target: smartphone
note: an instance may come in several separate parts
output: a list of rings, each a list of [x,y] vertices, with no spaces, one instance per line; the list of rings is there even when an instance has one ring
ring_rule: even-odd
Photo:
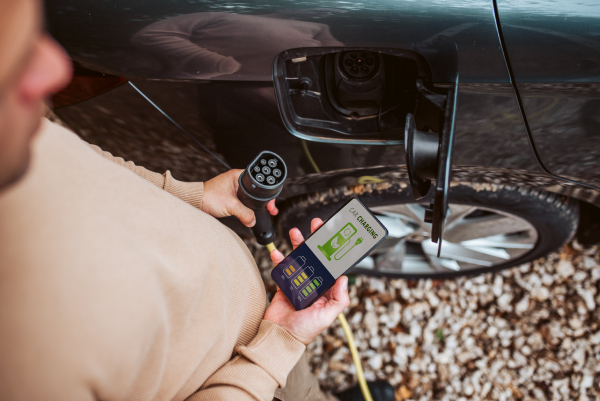
[[[296,309],[300,310],[308,307],[333,285],[337,279],[355,266],[383,241],[388,235],[387,229],[358,198],[353,198],[345,204],[318,229],[271,271],[271,276]]]

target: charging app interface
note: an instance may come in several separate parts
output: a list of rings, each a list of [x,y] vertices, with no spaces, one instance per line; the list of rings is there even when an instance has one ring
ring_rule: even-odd
[[[306,307],[362,257],[384,239],[387,231],[358,200],[354,199],[349,202],[308,239],[295,250],[273,270],[272,277],[294,306],[298,310]]]

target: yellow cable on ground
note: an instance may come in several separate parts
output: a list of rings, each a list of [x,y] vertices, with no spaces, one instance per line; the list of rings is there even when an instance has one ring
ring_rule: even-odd
[[[358,382],[365,401],[373,401],[372,397],[369,390],[362,366],[359,354],[355,344],[353,334],[345,316],[342,312],[338,316],[338,320],[344,332],[348,342],[348,346],[356,369],[356,373]]]
[[[347,340],[352,359],[356,369],[356,373],[358,382],[365,401],[374,401],[369,390],[362,366],[360,356],[354,341],[354,337],[349,324],[343,313],[338,314],[338,320],[343,330]],[[273,242],[266,245],[267,249],[271,252],[277,249]]]

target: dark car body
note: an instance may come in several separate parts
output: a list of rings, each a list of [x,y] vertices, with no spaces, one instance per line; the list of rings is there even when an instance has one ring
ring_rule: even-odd
[[[454,41],[458,52],[459,89],[454,150],[454,181],[491,183],[530,187],[565,195],[600,207],[600,3],[543,0],[532,5],[514,1],[433,1],[405,2],[382,0],[367,2],[307,1],[300,4],[286,0],[269,3],[254,1],[220,1],[46,0],[48,28],[74,59],[82,75],[98,72],[126,78],[201,143],[234,168],[244,168],[257,153],[267,148],[281,155],[289,166],[289,178],[279,201],[334,188],[386,181],[406,163],[402,143],[369,145],[351,142],[305,141],[291,134],[284,126],[273,89],[272,62],[278,54],[292,47],[335,46],[415,50],[426,46],[442,35]],[[57,114],[83,137],[105,149],[157,171],[171,170],[176,178],[187,180],[205,180],[226,169],[205,153],[129,85],[121,85],[94,98],[56,110]],[[223,67],[226,60],[218,58],[219,71],[194,75],[175,51],[160,58],[151,46],[140,45],[140,32],[147,32],[149,25],[165,20],[186,22],[193,16],[206,21],[202,28],[222,39],[225,57],[242,59],[240,69]],[[428,53],[423,55],[433,67],[433,83],[442,87],[451,83]],[[181,40],[181,29],[167,32],[170,39]],[[294,39],[293,32],[305,35],[307,29],[317,33]]]

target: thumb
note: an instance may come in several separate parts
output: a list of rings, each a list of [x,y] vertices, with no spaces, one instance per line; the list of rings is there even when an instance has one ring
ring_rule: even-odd
[[[345,276],[341,276],[336,282],[332,289],[331,297],[326,304],[332,309],[332,313],[336,313],[336,316],[344,310],[350,303],[348,291],[347,289],[348,285],[348,278]]]
[[[244,225],[248,227],[252,227],[255,225],[256,221],[255,215],[253,210],[245,206],[242,202],[236,198],[228,208],[229,214],[237,217]]]
[[[278,250],[276,249],[274,249],[271,253],[270,255],[272,260],[274,264],[275,265],[279,264],[284,258],[283,254]]]

